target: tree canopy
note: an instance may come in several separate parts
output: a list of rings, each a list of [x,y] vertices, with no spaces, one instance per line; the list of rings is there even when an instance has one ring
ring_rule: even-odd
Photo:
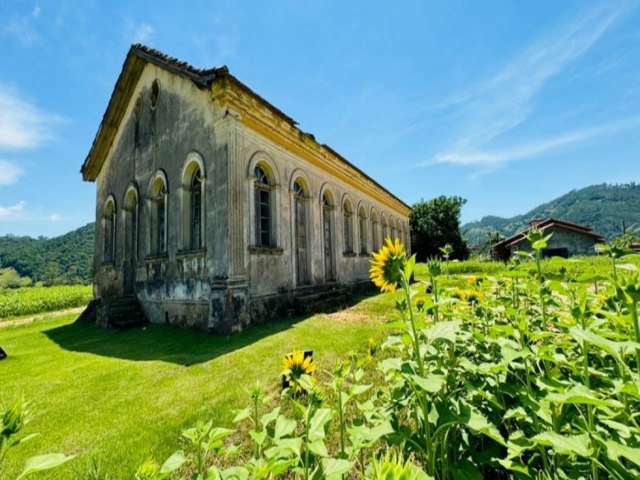
[[[417,257],[417,261],[424,261],[433,257],[441,256],[440,248],[449,243],[453,249],[450,259],[464,259],[468,257],[468,248],[460,233],[460,215],[462,206],[466,203],[466,199],[456,196],[450,197],[441,196],[427,201],[423,200],[413,205],[410,217],[412,248]]]

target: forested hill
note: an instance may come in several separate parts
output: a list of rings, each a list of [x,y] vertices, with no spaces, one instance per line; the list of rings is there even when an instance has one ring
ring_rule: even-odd
[[[22,237],[11,235],[0,236],[0,268],[13,267],[22,277],[29,277],[34,281],[41,281],[46,275],[55,283],[60,283],[66,279],[72,280],[73,275],[78,281],[91,282],[94,246],[94,224],[90,223],[64,235],[50,239],[42,237],[36,239],[29,237]],[[75,283],[70,280],[66,283]]]
[[[633,225],[640,226],[640,184],[630,183],[631,184],[614,185],[604,184],[591,186],[570,192],[547,203],[543,204],[524,214],[510,218],[504,218],[493,216],[488,216],[479,221],[465,224],[460,228],[463,236],[469,244],[482,244],[486,242],[490,233],[496,232],[505,237],[510,236],[528,225],[531,220],[551,217],[589,226],[596,232],[610,239],[623,233],[623,221],[628,228]]]

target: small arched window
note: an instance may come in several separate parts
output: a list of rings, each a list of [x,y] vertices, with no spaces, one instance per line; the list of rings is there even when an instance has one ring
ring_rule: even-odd
[[[345,248],[345,253],[353,253],[353,213],[350,202],[346,199],[343,205],[344,240]]]
[[[104,252],[103,257],[105,263],[114,263],[115,259],[115,245],[116,223],[116,212],[115,205],[112,199],[109,199],[106,205],[104,217]]]
[[[366,213],[364,207],[360,207],[358,214],[359,218],[359,229],[360,251],[361,254],[368,254],[367,243],[367,222]]]
[[[257,165],[254,170],[255,181],[254,183],[255,205],[255,216],[256,246],[263,247],[269,247],[273,246],[272,217],[272,187],[271,182],[265,168],[261,165]]]
[[[200,167],[193,172],[189,188],[189,236],[190,238],[189,245],[192,250],[199,249],[202,247],[202,180]]]

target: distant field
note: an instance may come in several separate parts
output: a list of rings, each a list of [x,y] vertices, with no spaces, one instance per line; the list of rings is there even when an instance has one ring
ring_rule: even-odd
[[[92,286],[77,285],[63,286],[41,287],[30,287],[14,289],[0,289],[0,321],[7,318],[41,313],[82,306],[87,304],[92,298]]]

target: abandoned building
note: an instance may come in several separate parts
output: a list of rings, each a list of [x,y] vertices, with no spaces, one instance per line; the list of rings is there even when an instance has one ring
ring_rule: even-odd
[[[139,44],[130,48],[96,136],[81,170],[84,181],[96,181],[96,211],[94,296],[103,302],[97,320],[108,322],[106,306],[126,297],[138,305],[150,321],[172,323],[223,332],[235,331],[292,307],[313,292],[354,288],[367,282],[370,253],[381,246],[386,236],[397,237],[409,245],[408,206],[330,148],[298,128],[295,121],[231,75],[226,67],[201,70]]]
[[[590,227],[552,218],[541,220],[534,220],[530,222],[529,227],[522,231],[493,245],[492,250],[492,257],[497,260],[506,261],[518,251],[531,251],[531,247],[526,237],[531,228],[536,228],[543,231],[545,235],[553,234],[548,243],[548,247],[541,253],[546,257],[557,256],[567,258],[577,255],[596,255],[595,244],[604,242],[604,237],[594,232]]]

